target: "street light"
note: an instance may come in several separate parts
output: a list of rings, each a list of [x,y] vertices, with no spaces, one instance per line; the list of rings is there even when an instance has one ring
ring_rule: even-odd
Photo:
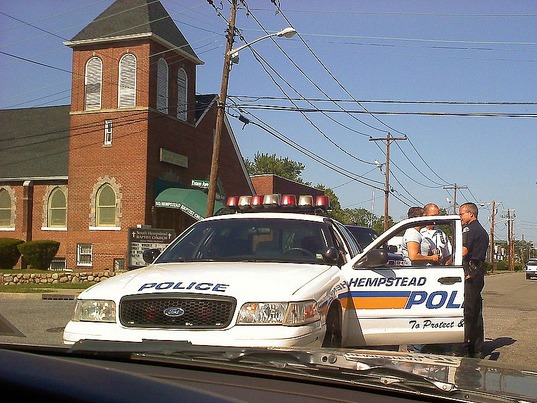
[[[208,190],[206,217],[211,217],[214,213],[214,207],[215,203],[219,160],[220,144],[223,125],[230,69],[233,62],[232,58],[236,58],[238,62],[238,52],[243,49],[261,40],[275,36],[289,38],[293,36],[297,32],[292,28],[287,28],[275,33],[266,35],[251,42],[241,46],[236,49],[232,49],[235,29],[235,20],[237,4],[237,0],[232,0],[231,13],[228,26],[226,50],[224,59],[220,97],[217,106],[217,113],[212,155],[210,176]]]
[[[230,51],[231,56],[230,61],[233,64],[238,64],[239,60],[239,52],[245,48],[250,46],[257,42],[258,42],[267,38],[276,36],[279,37],[291,38],[298,32],[294,28],[288,27],[278,32],[265,35],[255,40],[245,44],[237,48]]]

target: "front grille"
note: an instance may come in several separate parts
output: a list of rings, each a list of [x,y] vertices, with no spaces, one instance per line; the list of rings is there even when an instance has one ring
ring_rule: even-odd
[[[215,329],[227,327],[231,321],[236,305],[236,300],[231,297],[223,297],[199,294],[145,294],[143,295],[132,295],[123,297],[120,301],[119,314],[120,323],[127,327],[154,327],[174,329]]]

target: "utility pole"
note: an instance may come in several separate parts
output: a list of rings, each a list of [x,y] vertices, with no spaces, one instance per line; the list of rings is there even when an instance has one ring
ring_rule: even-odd
[[[513,222],[515,215],[511,215],[511,209],[508,209],[507,212],[508,235],[508,245],[509,249],[508,264],[508,269],[511,271],[515,270],[514,269],[514,261],[515,255],[513,227]]]
[[[214,213],[214,208],[216,196],[217,180],[218,174],[220,146],[224,120],[225,108],[231,63],[231,52],[234,40],[237,4],[237,0],[232,0],[230,16],[227,32],[227,40],[223,67],[220,96],[217,106],[217,111],[216,124],[213,142],[213,147],[209,183],[207,201],[206,217],[211,217]]]
[[[495,226],[495,216],[497,212],[496,209],[496,201],[490,202],[480,202],[478,203],[481,207],[489,205],[491,206],[491,222],[489,242],[489,260],[491,271],[494,271],[495,243],[494,245],[495,240],[494,236]]]
[[[494,243],[494,236],[495,218],[496,210],[495,205],[495,201],[492,201],[491,205],[492,209],[491,218],[490,241],[490,245],[489,260],[492,272],[493,270],[494,272],[494,250],[495,252]]]
[[[385,187],[384,191],[385,195],[384,208],[384,230],[385,232],[388,228],[389,225],[388,222],[389,211],[388,204],[390,190],[389,179],[390,145],[392,141],[400,141],[408,139],[406,135],[404,137],[396,138],[392,137],[390,133],[387,133],[387,136],[384,138],[369,138],[369,141],[385,141],[386,147],[385,177]]]
[[[453,214],[457,214],[457,190],[460,189],[467,189],[467,186],[457,186],[457,184],[452,185],[454,186],[444,186],[443,188],[447,190],[454,190],[453,209]]]

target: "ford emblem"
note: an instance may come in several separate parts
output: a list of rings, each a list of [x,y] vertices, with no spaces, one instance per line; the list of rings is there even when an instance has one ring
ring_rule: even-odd
[[[183,308],[177,307],[168,307],[163,311],[164,315],[168,316],[169,317],[179,317],[183,315],[184,315],[185,312]]]

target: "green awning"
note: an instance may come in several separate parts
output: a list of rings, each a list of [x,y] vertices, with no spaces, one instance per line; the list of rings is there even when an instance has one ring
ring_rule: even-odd
[[[201,220],[205,217],[207,208],[207,194],[200,190],[194,189],[168,188],[160,193],[155,200],[155,207],[159,207],[179,209],[180,210],[197,220]],[[214,212],[215,213],[225,207],[220,201],[215,201]]]

